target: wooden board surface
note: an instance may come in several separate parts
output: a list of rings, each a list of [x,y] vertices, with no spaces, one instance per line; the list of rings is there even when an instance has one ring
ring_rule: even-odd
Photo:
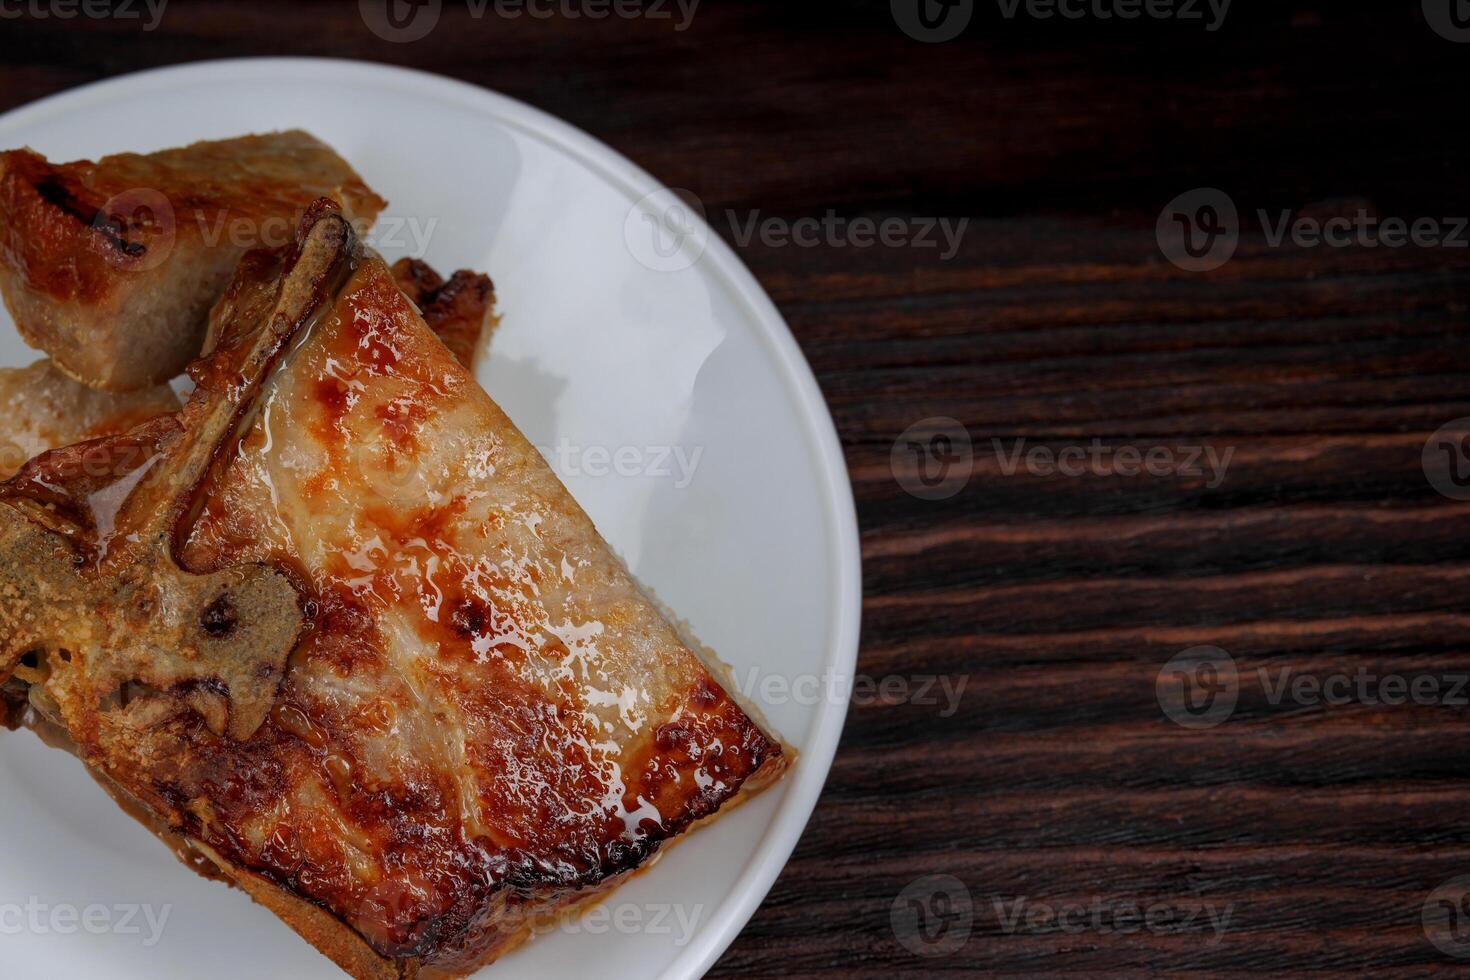
[[[781,306],[831,402],[858,498],[867,581],[861,673],[893,682],[855,704],[829,785],[790,867],[713,975],[814,977],[1183,972],[1425,971],[1470,963],[1458,875],[1470,873],[1470,744],[1466,700],[1470,504],[1436,490],[1423,464],[1430,434],[1470,412],[1467,106],[1470,47],[1439,35],[1417,2],[1239,4],[1214,32],[1202,21],[1038,18],[985,3],[958,40],[924,45],[901,32],[886,2],[702,2],[682,31],[673,19],[478,17],[452,3],[428,38],[389,44],[366,30],[355,3],[189,1],[169,5],[156,31],[127,20],[0,19],[0,109],[120,72],[197,59],[270,53],[368,58],[442,72],[522,98],[597,135],[668,183],[692,190]],[[1218,188],[1239,212],[1239,249],[1219,268],[1191,273],[1166,259],[1156,229],[1171,200],[1196,188]],[[1429,222],[1441,245],[1387,247],[1372,222],[1362,245],[1271,243],[1278,224],[1362,213]],[[951,496],[911,495],[894,475],[894,444],[915,424],[920,454],[943,417],[958,421],[971,449],[951,442]],[[910,244],[856,248],[849,239],[856,219],[900,219]],[[953,256],[910,240],[938,220],[970,219]],[[815,247],[780,241],[783,222],[832,214]],[[1188,683],[1202,718],[1181,726],[1163,708]],[[1166,670],[1175,655],[1204,645],[1215,659]],[[1128,446],[1155,470],[1130,473]]]

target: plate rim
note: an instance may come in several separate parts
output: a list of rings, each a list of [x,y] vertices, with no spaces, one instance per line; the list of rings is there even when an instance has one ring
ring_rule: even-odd
[[[128,98],[142,88],[178,82],[184,78],[252,80],[298,71],[305,81],[367,79],[431,99],[452,101],[556,146],[605,179],[635,202],[667,186],[610,146],[585,131],[533,105],[481,85],[414,68],[348,58],[312,57],[246,57],[206,60],[143,69],[80,85],[0,113],[0,135],[53,113],[82,111],[96,104]],[[853,491],[836,425],[813,372],[779,309],[730,245],[696,213],[707,244],[699,261],[704,273],[720,280],[746,311],[798,407],[805,440],[816,451],[834,587],[822,667],[840,677],[854,677],[859,650],[862,598],[860,534]],[[785,797],[777,808],[764,841],[705,926],[660,975],[661,980],[701,977],[744,929],[791,858],[825,786],[845,724],[848,703],[821,698],[808,745],[802,746],[798,764],[786,778]]]

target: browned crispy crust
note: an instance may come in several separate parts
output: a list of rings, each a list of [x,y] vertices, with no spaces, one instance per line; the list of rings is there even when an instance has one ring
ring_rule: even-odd
[[[496,327],[494,287],[489,276],[467,270],[456,271],[447,282],[423,260],[404,258],[393,264],[392,273],[399,286],[418,308],[426,323],[465,367],[472,368],[475,355]]]
[[[152,154],[120,154],[93,161],[53,164],[27,148],[0,154],[0,291],[26,342],[49,353],[64,372],[93,387],[127,391],[171,378],[199,354],[209,308],[227,282],[238,259],[248,248],[289,243],[299,217],[317,196],[332,196],[359,222],[369,225],[385,204],[331,148],[302,131],[200,143]]]
[[[0,491],[0,564],[41,572],[0,579],[0,688],[12,710],[33,710],[63,725],[86,763],[352,975],[371,979],[465,975],[524,940],[533,923],[600,897],[685,833],[781,775],[790,755],[735,702],[634,585],[541,458],[430,332],[379,259],[361,251],[342,218],[326,206],[306,219],[297,248],[249,257],[215,313],[216,352],[191,371],[199,386],[185,410],[120,438],[41,456]],[[138,479],[103,527],[88,506],[111,486],[76,462],[101,448],[124,480]],[[426,495],[371,483],[383,458],[424,453]],[[170,602],[137,602],[151,587],[174,591]],[[385,456],[363,454],[364,440],[381,437]],[[183,609],[186,623],[158,612]]]

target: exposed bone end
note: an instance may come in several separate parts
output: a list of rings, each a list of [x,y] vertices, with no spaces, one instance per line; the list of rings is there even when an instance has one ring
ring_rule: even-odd
[[[270,567],[242,566],[196,575],[177,567],[171,548],[217,458],[228,453],[290,341],[325,310],[363,252],[337,205],[323,199],[307,210],[294,248],[248,257],[247,262],[277,261],[290,268],[274,295],[236,293],[216,310],[219,345],[195,375],[200,384],[185,410],[127,434],[52,452],[30,463],[0,490],[0,684],[11,679],[19,659],[35,648],[77,651],[65,669],[27,683],[53,702],[66,727],[74,732],[146,732],[187,711],[195,712],[215,735],[243,741],[254,737],[269,716],[305,620],[295,588],[285,575]]]
[[[304,625],[294,587],[280,572],[258,566],[232,570],[195,581],[203,585],[194,594],[204,598],[194,622],[195,641],[204,661],[212,666],[228,697],[228,723],[222,733],[213,723],[211,729],[241,742],[252,737],[269,716],[286,670],[288,658]]]

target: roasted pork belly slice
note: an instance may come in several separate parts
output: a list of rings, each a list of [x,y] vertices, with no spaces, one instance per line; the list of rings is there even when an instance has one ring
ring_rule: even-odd
[[[10,478],[26,461],[47,450],[109,435],[116,435],[154,417],[178,411],[180,401],[168,385],[153,386],[134,392],[119,393],[94,390],[61,373],[49,360],[43,359],[25,368],[0,368],[0,469],[0,479]]]
[[[462,976],[519,942],[538,920],[602,894],[693,826],[782,774],[790,755],[727,692],[631,578],[545,462],[427,326],[380,259],[359,247],[348,223],[328,208],[310,215],[297,250],[251,254],[215,314],[218,350],[190,371],[199,385],[183,412],[102,444],[119,461],[112,485],[75,472],[73,447],[37,458],[0,492],[0,677],[16,712],[39,714],[64,726],[90,767],[161,820],[355,977]]]
[[[427,324],[466,368],[472,368],[475,355],[499,323],[494,314],[494,286],[487,275],[459,269],[447,281],[422,260],[404,258],[392,265],[392,273],[399,286],[415,304]]]
[[[210,142],[144,155],[130,153],[55,165],[28,149],[0,153],[0,291],[26,342],[49,353],[63,371],[91,386],[119,390],[137,389],[174,377],[200,353],[209,310],[247,249],[289,243],[303,210],[319,196],[335,198],[360,227],[370,224],[385,204],[330,147],[301,130]]]

